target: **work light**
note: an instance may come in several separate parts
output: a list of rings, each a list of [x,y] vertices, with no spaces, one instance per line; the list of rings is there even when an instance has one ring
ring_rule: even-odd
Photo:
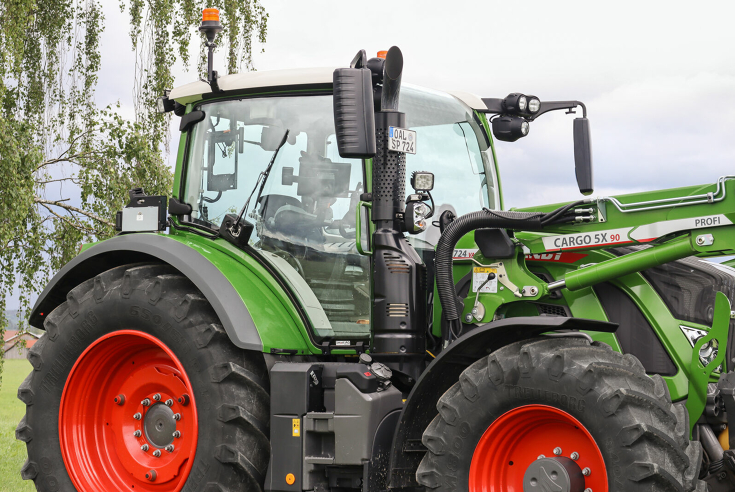
[[[527,106],[528,101],[526,96],[520,93],[511,93],[503,100],[504,114],[510,114],[519,115],[525,113]]]
[[[530,129],[529,123],[523,118],[515,116],[501,116],[492,120],[492,127],[494,136],[500,141],[514,142],[528,134]]]
[[[540,107],[540,102],[539,98],[531,97],[528,102],[528,111],[533,114],[537,113],[539,111]]]
[[[418,192],[421,191],[432,191],[434,184],[434,177],[433,173],[427,172],[414,172],[411,177],[410,183],[414,190]]]

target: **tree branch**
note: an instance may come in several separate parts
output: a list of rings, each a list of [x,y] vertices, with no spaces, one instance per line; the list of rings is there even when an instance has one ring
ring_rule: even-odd
[[[34,202],[36,203],[57,206],[66,210],[74,212],[79,213],[100,223],[114,228],[115,224],[105,219],[104,219],[93,213],[85,211],[67,204],[63,203],[59,201],[47,200],[41,198],[37,196],[34,196]]]
[[[79,230],[83,230],[91,233],[95,233],[95,231],[87,227],[77,223],[77,224],[74,223],[67,218],[55,212],[51,207],[44,203],[39,203],[52,214],[70,226]]]

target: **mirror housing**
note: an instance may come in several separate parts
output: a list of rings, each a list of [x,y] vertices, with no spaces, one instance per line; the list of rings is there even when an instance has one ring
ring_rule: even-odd
[[[366,68],[341,68],[335,70],[333,76],[333,107],[337,145],[340,156],[344,158],[359,158],[366,159],[374,157],[376,153],[375,124],[372,79],[372,72]]]
[[[574,119],[573,133],[574,139],[575,173],[580,193],[584,195],[589,195],[594,191],[593,180],[592,158],[590,129],[589,120],[585,117]]]

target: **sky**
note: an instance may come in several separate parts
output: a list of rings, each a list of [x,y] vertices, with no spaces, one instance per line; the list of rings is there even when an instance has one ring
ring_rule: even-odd
[[[735,2],[629,1],[604,2],[574,1],[405,1],[260,0],[270,16],[266,44],[255,44],[254,65],[259,70],[323,66],[347,66],[359,48],[371,55],[396,44],[404,54],[403,81],[440,90],[463,90],[484,97],[502,97],[514,91],[535,95],[542,100],[580,100],[586,103],[591,124],[596,194],[600,196],[714,182],[720,176],[735,172],[735,31],[732,27]],[[573,165],[572,116],[558,112],[545,115],[531,125],[530,135],[514,143],[496,143],[506,207],[519,207],[578,199]],[[117,1],[105,0],[106,28],[101,41],[102,66],[95,100],[102,106],[119,100],[124,114],[131,117],[135,58],[129,43],[127,14],[120,12]],[[196,73],[175,66],[176,86],[197,79]],[[171,149],[176,149],[179,132],[173,131]],[[225,68],[221,56],[214,65]]]
[[[307,1],[261,0],[269,15],[267,43],[255,46],[254,64],[258,70],[322,66],[346,66],[360,48],[371,54],[396,44],[404,53],[404,81],[441,90],[463,90],[485,97],[503,97],[512,92],[533,94],[544,100],[582,100],[587,106],[591,127],[597,196],[714,182],[720,176],[735,170],[735,31],[732,27],[735,3],[726,1],[701,3],[676,1],[656,2],[523,1],[424,1],[379,2],[315,0]],[[533,122],[529,136],[514,143],[498,143],[497,148],[506,206],[527,206],[579,198],[574,175],[571,116],[556,111]],[[134,61],[127,36],[127,19],[116,7],[109,9],[106,32],[102,42],[102,69],[97,97],[99,103],[118,100],[132,112],[130,103]],[[176,66],[176,84],[193,81],[196,75]]]

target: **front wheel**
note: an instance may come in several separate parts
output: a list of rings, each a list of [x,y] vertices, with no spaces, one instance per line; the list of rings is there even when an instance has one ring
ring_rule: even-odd
[[[437,405],[439,413],[425,431],[422,441],[428,450],[417,471],[417,481],[429,490],[438,492],[460,490],[472,492],[603,492],[706,491],[706,485],[697,479],[702,450],[700,444],[688,440],[688,415],[682,405],[672,405],[665,381],[659,376],[648,377],[637,358],[613,352],[608,345],[592,344],[582,338],[543,338],[509,345],[476,362],[463,372],[458,382],[441,397]]]
[[[72,289],[67,298],[45,321],[46,335],[29,351],[33,371],[19,388],[18,397],[27,405],[26,414],[16,431],[16,437],[27,443],[28,459],[22,471],[23,478],[33,480],[38,491],[63,492],[153,492],[262,490],[269,457],[269,384],[262,354],[240,350],[232,345],[209,304],[187,279],[165,265],[134,265],[112,269]]]

